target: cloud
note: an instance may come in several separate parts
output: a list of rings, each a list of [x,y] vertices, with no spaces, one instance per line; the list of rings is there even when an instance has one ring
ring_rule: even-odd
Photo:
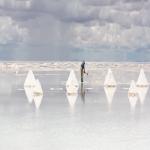
[[[11,44],[15,44],[25,41],[25,40],[27,36],[27,29],[25,28],[20,27],[11,17],[3,16],[1,16],[0,19],[0,44],[2,45]]]
[[[83,3],[88,5],[95,6],[105,6],[110,5],[108,6],[113,5],[119,2],[121,0],[83,0]]]
[[[49,55],[53,55],[55,52],[55,56],[63,54],[65,58],[67,53],[74,54],[74,50],[76,52],[87,50],[100,50],[105,49],[106,52],[113,48],[115,52],[119,50],[124,51],[136,51],[140,49],[149,49],[150,44],[150,16],[149,18],[150,10],[149,11],[150,4],[150,0],[68,0],[0,0],[0,15],[1,13],[0,22],[1,20],[0,29],[0,43],[7,45],[14,43],[26,43],[16,50],[15,53],[23,57],[24,56],[37,57],[37,55],[44,58]],[[28,42],[24,42],[26,38],[28,38]],[[4,31],[3,26],[7,27]]]
[[[112,49],[118,49],[135,50],[141,48],[145,48],[149,46],[150,40],[150,29],[149,27],[133,26],[129,27],[131,28],[124,28],[122,27],[118,24],[114,23],[109,23],[111,24],[107,24],[100,26],[98,23],[97,25],[95,24],[90,26],[78,25],[73,29],[74,40],[73,44],[78,47],[82,47],[82,49],[92,49],[90,50],[96,49],[100,50],[105,48],[106,49],[107,47],[107,50]]]
[[[0,6],[2,7],[14,9],[29,9],[31,6],[32,1],[30,0],[0,0]]]

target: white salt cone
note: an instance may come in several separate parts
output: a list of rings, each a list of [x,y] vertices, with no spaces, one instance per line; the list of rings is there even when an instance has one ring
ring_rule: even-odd
[[[138,88],[139,87],[147,87],[148,86],[148,82],[146,76],[144,72],[144,71],[143,67],[140,71],[140,73],[136,84]]]
[[[115,87],[117,84],[114,77],[112,72],[111,69],[108,69],[107,75],[106,75],[104,83],[104,86],[111,87]]]
[[[69,77],[66,83],[66,89],[68,94],[71,94],[78,93],[79,84],[77,80],[76,76],[73,70],[71,70]]]
[[[30,104],[31,102],[32,104],[33,98],[33,91],[35,87],[36,82],[35,79],[34,75],[31,69],[28,73],[24,83],[24,88],[27,98]]]
[[[35,78],[33,73],[32,70],[29,70],[29,71],[26,78],[24,84],[24,88],[25,86],[30,87],[34,87],[35,85]]]

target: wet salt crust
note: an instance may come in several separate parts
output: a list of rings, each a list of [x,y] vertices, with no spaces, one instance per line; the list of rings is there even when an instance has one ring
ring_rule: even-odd
[[[137,81],[140,72],[141,64],[129,63],[124,64],[96,63],[87,63],[86,69],[87,68],[89,75],[85,77],[85,83],[82,93],[81,90],[81,86],[79,83],[79,90],[77,96],[68,97],[65,85],[69,75],[70,70],[70,66],[74,66],[74,68],[78,81],[80,81],[80,73],[78,70],[78,63],[63,62],[69,67],[57,68],[57,63],[50,66],[43,62],[41,63],[42,67],[39,68],[39,62],[32,64],[28,63],[23,71],[24,65],[25,64],[19,65],[17,74],[14,70],[11,70],[11,63],[7,64],[7,69],[3,67],[0,73],[0,142],[0,149],[6,150],[10,149],[21,150],[19,149],[38,150],[47,150],[51,149],[56,150],[60,149],[71,150],[98,150],[96,149],[111,150],[113,149],[118,150],[122,149],[125,150],[142,150],[140,149],[149,150],[150,134],[150,102],[149,100],[150,92],[148,88],[146,96],[142,98],[144,91],[140,90],[142,94],[137,99],[136,104],[129,100],[128,94],[128,90],[130,86],[131,80]],[[30,66],[34,66],[32,67],[35,76],[41,83],[43,91],[43,98],[39,109],[36,108],[34,103],[29,103],[27,98],[23,89],[25,79]],[[104,86],[103,86],[108,67],[112,69],[114,77],[117,83],[116,90],[113,87],[104,89]],[[144,64],[143,66],[148,81],[150,81],[149,64]],[[57,69],[51,70],[56,65]],[[95,64],[97,69],[94,68]]]

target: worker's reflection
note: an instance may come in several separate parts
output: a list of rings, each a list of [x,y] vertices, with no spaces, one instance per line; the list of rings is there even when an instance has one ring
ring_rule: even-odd
[[[84,104],[85,102],[85,90],[84,85],[85,84],[81,83],[81,99],[83,102]]]

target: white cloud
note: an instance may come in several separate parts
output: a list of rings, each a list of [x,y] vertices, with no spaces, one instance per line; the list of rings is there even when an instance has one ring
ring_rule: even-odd
[[[0,0],[0,6],[4,6],[5,2],[5,0]]]
[[[26,40],[27,36],[28,33],[26,28],[20,27],[14,20],[13,21],[11,17],[1,16],[0,19],[0,44],[8,44],[12,43],[14,44],[22,42]]]
[[[129,28],[124,28],[119,25],[120,24],[112,23],[106,24],[102,26],[101,27],[98,23],[90,26],[87,26],[79,24],[74,27],[72,32],[74,36],[72,44],[75,46],[81,47],[87,49],[87,48],[96,49],[100,49],[105,47],[110,48],[120,49],[129,48],[130,50],[134,49],[141,48],[148,46],[150,42],[150,28],[148,27],[135,26],[133,25]]]
[[[45,53],[45,57],[51,51],[57,50],[61,55],[63,50],[67,54],[69,52],[71,53],[77,46],[78,50],[85,49],[97,49],[95,50],[105,49],[106,51],[110,49],[118,50],[118,49],[129,52],[129,51],[133,52],[134,49],[136,53],[139,49],[145,51],[142,49],[149,50],[150,44],[150,16],[149,18],[150,10],[150,0],[0,0],[0,14],[4,16],[10,16],[8,17],[0,17],[0,44],[11,43],[24,41],[28,30],[30,34],[27,44],[22,46],[27,46],[30,48],[31,57],[35,57],[35,51],[37,51],[36,56],[38,55],[42,57]],[[25,55],[20,49],[20,54]],[[41,55],[41,48],[42,52],[43,55]],[[21,48],[23,52],[23,47]],[[25,27],[21,27],[21,25]]]
[[[31,8],[32,1],[30,0],[0,0],[0,6],[2,7],[6,7],[16,9],[27,9]]]

